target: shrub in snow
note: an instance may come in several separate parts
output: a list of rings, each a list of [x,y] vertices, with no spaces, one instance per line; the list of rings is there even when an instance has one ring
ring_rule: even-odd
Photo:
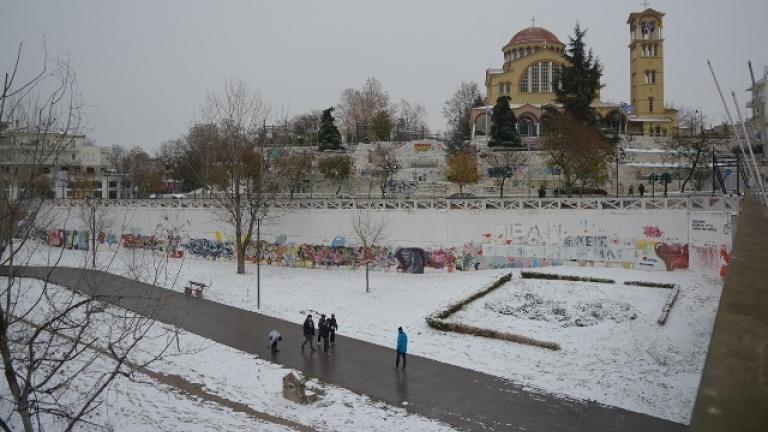
[[[614,279],[588,277],[565,275],[546,273],[542,273],[526,271],[522,271],[521,274],[523,278],[533,279],[558,280],[589,282],[611,284],[615,283]]]
[[[649,282],[641,281],[625,281],[623,285],[634,286],[648,287],[661,288],[672,289],[676,286],[674,284],[666,283]]]
[[[503,276],[478,292],[427,317],[426,321],[429,326],[437,330],[454,332],[503,340],[535,346],[556,350],[561,349],[558,343],[543,341],[520,335],[472,326],[460,323],[449,322],[445,320],[469,304],[481,298],[502,286],[511,280],[512,274],[510,273]]]

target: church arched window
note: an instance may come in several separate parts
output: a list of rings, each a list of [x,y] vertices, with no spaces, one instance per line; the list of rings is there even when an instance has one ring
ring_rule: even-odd
[[[520,136],[525,137],[532,137],[537,135],[536,127],[535,122],[529,115],[524,115],[519,118],[518,124],[518,131]]]
[[[560,84],[560,65],[552,62],[539,62],[530,66],[525,72],[522,77],[520,86],[521,92],[551,93],[558,89]]]

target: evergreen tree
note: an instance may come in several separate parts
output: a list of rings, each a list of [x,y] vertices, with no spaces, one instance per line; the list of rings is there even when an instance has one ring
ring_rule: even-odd
[[[318,134],[319,150],[323,151],[326,150],[334,150],[341,149],[342,138],[338,129],[334,123],[334,119],[332,115],[333,108],[328,108],[322,112],[320,127]]]
[[[499,96],[494,106],[491,117],[491,126],[489,147],[504,146],[516,146],[520,144],[520,137],[517,132],[516,127],[516,119],[514,114],[509,105],[510,96]]]
[[[569,46],[564,54],[565,62],[560,71],[559,84],[556,88],[556,101],[563,105],[565,112],[578,119],[592,125],[596,124],[596,117],[590,105],[598,95],[599,90],[602,86],[600,82],[602,74],[602,65],[594,55],[591,49],[587,52],[583,38],[587,31],[581,29],[577,22],[574,36],[570,38]]]

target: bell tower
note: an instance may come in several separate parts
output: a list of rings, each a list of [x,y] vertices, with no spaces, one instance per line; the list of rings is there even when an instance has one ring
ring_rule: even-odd
[[[640,12],[634,12],[630,14],[627,22],[630,32],[630,42],[628,46],[630,51],[630,95],[631,103],[634,108],[634,115],[629,118],[633,131],[645,135],[665,135],[674,128],[674,123],[677,111],[665,109],[664,90],[664,53],[663,20],[665,14],[650,8]]]

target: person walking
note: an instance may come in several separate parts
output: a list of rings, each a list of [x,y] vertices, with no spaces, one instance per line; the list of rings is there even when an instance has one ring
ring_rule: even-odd
[[[329,341],[330,323],[330,319],[322,319],[322,323],[319,325],[318,332],[320,338],[322,338],[323,344],[323,352],[328,355]]]
[[[335,334],[338,329],[338,326],[336,318],[334,313],[332,313],[330,319],[329,318],[329,323],[330,341],[331,345],[335,345]]]
[[[645,188],[644,184],[641,183],[638,188],[638,190],[640,198],[643,198],[645,192]]]
[[[278,342],[282,340],[282,337],[280,333],[275,330],[271,330],[269,334],[268,333],[270,351],[273,353],[276,353],[280,351],[277,349],[278,343]]]
[[[318,345],[321,341],[321,331],[323,327],[326,320],[326,318],[325,314],[321,314],[321,316],[318,321],[318,327],[317,325],[318,330],[318,334],[317,341]]]
[[[311,314],[308,314],[303,324],[303,329],[304,341],[301,345],[302,352],[308,342],[312,352],[316,351],[314,346],[313,339],[315,335],[315,326]]]
[[[402,358],[403,365],[402,370],[404,371],[406,367],[406,361],[407,345],[408,341],[407,334],[404,332],[402,327],[398,327],[398,332],[397,343],[396,348],[397,354],[395,366],[396,370],[399,366],[400,359]]]
[[[629,185],[628,191],[628,195],[631,197],[634,196],[634,190],[633,185]]]

